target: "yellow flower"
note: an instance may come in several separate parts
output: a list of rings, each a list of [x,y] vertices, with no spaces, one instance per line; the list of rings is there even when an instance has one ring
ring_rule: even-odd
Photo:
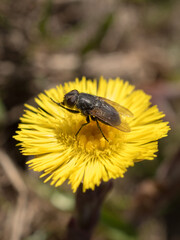
[[[30,168],[35,171],[42,172],[41,177],[47,176],[46,181],[51,180],[52,185],[58,186],[68,179],[75,193],[80,183],[83,182],[83,192],[90,188],[93,189],[103,181],[123,177],[126,170],[129,166],[133,166],[135,162],[143,160],[153,160],[158,150],[158,139],[165,137],[170,129],[167,122],[161,120],[165,115],[158,110],[157,106],[151,106],[150,97],[141,90],[134,90],[134,86],[117,78],[114,80],[110,78],[107,82],[102,76],[98,84],[96,80],[91,81],[83,77],[81,81],[77,79],[73,82],[66,83],[57,87],[40,94],[35,100],[40,107],[36,108],[26,104],[27,109],[22,117],[17,134],[14,138],[20,142],[22,154],[27,155],[34,155],[33,159],[27,162]],[[100,122],[100,126],[109,143],[105,140],[97,126],[95,121],[92,121],[82,129],[76,139],[75,135],[82,124],[86,122],[85,117],[80,114],[73,114],[62,108],[52,101],[52,99],[57,102],[62,102],[65,93],[77,88],[78,92],[83,92],[107,98],[118,103],[132,112],[134,116],[126,119],[131,131],[129,132],[124,132]]]

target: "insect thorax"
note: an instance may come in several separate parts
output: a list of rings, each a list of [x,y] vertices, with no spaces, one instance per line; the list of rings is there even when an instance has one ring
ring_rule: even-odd
[[[78,100],[76,106],[77,104],[77,108],[84,112],[85,111],[91,110],[95,107],[96,103],[96,97],[92,95],[83,93],[82,92],[79,96]]]

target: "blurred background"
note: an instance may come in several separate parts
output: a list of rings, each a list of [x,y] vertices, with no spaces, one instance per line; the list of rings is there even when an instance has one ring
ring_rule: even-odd
[[[20,154],[15,142],[12,138],[18,126],[19,118],[23,112],[25,101],[33,105],[35,96],[45,90],[67,81],[72,81],[77,77],[99,78],[102,74],[105,78],[120,77],[142,89],[147,93],[152,95],[152,103],[157,104],[160,110],[164,111],[172,129],[167,138],[160,140],[158,157],[153,161],[146,161],[138,163],[125,174],[125,178],[116,180],[112,191],[108,196],[102,210],[101,219],[93,236],[93,240],[180,240],[180,234],[180,118],[180,0],[51,0],[28,0],[24,1],[16,0],[0,0],[0,142],[1,146],[0,153],[0,240],[61,240],[74,208],[74,195],[67,184],[55,189],[39,179],[37,174],[27,169],[25,162],[28,159]]]

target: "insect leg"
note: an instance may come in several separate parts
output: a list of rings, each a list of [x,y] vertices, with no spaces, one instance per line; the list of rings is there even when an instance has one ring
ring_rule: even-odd
[[[100,131],[103,136],[107,142],[109,142],[107,138],[105,137],[104,133],[103,133],[98,121],[96,117],[95,120]]]
[[[88,117],[87,115],[86,120],[87,122],[81,125],[80,129],[79,129],[75,135],[77,138],[77,136],[83,127],[90,123],[89,115]]]
[[[65,106],[61,105],[62,104],[55,101],[51,98],[50,99],[59,106],[63,108],[72,113],[81,113],[79,111],[66,108]]]

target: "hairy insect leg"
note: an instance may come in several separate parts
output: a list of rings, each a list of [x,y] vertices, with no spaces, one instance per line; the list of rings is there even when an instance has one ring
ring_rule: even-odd
[[[77,136],[83,127],[90,123],[89,115],[88,117],[87,115],[86,120],[87,122],[81,125],[80,129],[79,129],[75,135],[77,138]]]
[[[107,138],[105,136],[102,130],[96,117],[94,118],[101,133],[106,141],[109,142]]]
[[[70,112],[73,113],[81,113],[79,111],[70,109],[65,107],[65,106],[62,105],[62,103],[59,103],[55,101],[51,98],[50,99],[59,106],[63,108],[64,109],[65,109]]]

